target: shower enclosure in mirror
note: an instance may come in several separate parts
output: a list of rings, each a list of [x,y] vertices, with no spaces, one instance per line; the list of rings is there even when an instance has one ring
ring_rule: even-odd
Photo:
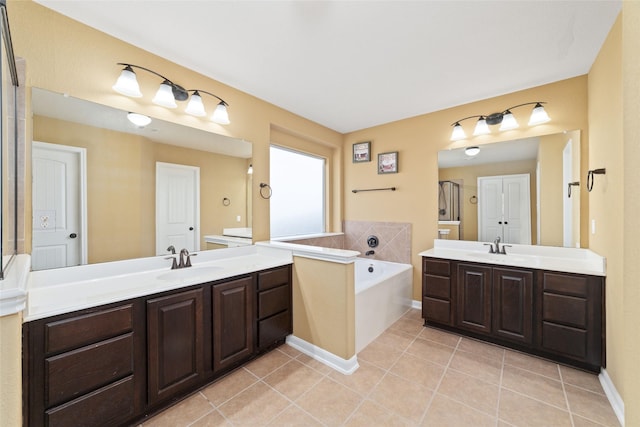
[[[510,243],[535,244],[553,246],[580,247],[580,191],[574,190],[570,197],[568,191],[569,183],[580,182],[580,131],[569,131],[561,133],[498,143],[480,145],[480,153],[475,156],[465,155],[463,148],[442,151],[438,153],[439,176],[439,221],[438,230],[452,229],[447,236],[450,240],[454,232],[453,228],[458,227],[460,240],[493,240],[498,236],[504,241],[513,238],[517,240]],[[510,230],[505,231],[505,220],[511,226],[511,220],[524,221],[518,234]],[[516,177],[518,180],[518,197],[507,197],[514,192]],[[498,182],[503,189],[506,181],[509,189],[497,191]],[[461,203],[456,208],[455,201],[457,194]],[[481,190],[480,183],[485,183],[485,190]]]
[[[0,127],[2,146],[0,153],[0,165],[2,180],[0,201],[1,205],[1,236],[2,262],[0,266],[0,278],[4,278],[7,270],[17,250],[17,138],[18,134],[17,101],[17,94],[18,80],[9,27],[6,6],[6,2],[2,0],[0,4],[0,39],[1,50],[0,54],[1,66],[0,70],[2,82],[0,91],[1,105],[1,114]]]
[[[33,180],[32,269],[37,270],[161,255],[167,253],[170,245],[191,250],[205,249],[204,235],[222,234],[224,228],[251,227],[251,181],[247,171],[251,163],[252,143],[189,127],[154,119],[146,126],[135,125],[127,119],[127,112],[37,88],[32,88],[33,130],[32,158]],[[53,197],[61,193],[75,196],[60,198]]]

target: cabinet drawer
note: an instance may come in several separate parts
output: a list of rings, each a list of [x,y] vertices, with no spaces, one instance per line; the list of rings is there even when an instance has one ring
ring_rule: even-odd
[[[263,272],[258,273],[258,290],[265,290],[279,286],[289,283],[290,269],[287,265],[287,267],[279,268],[274,270]]]
[[[133,337],[131,333],[56,356],[45,359],[45,376],[48,388],[46,407],[54,406],[129,375],[133,372]]]
[[[570,327],[547,322],[543,322],[542,329],[542,347],[547,350],[551,350],[558,353],[576,358],[585,359],[587,356],[588,334],[585,330]]]
[[[267,317],[279,312],[289,309],[291,304],[290,297],[290,286],[286,285],[283,285],[278,287],[267,290],[268,291],[259,292],[258,297],[258,317],[261,318]]]
[[[587,300],[583,298],[549,293],[543,293],[543,320],[548,321],[562,323],[584,329],[588,327],[587,314],[588,316]]]
[[[120,425],[134,415],[134,381],[132,375],[117,382],[104,387],[92,393],[83,396],[66,404],[49,410],[45,412],[46,425],[50,427],[87,426],[115,426]]]
[[[50,354],[67,350],[79,347],[125,333],[132,330],[132,323],[133,309],[131,304],[127,304],[116,308],[105,310],[58,321],[50,322],[45,325],[45,353]]]
[[[435,259],[423,258],[423,272],[427,274],[437,275],[442,276],[450,276],[450,262],[445,260],[439,260]]]
[[[451,294],[451,290],[450,279],[446,277],[436,276],[426,274],[424,278],[425,278],[425,296],[439,298],[447,300],[450,300]]]
[[[285,337],[291,333],[291,311],[286,311],[281,313],[260,321],[258,323],[258,346],[261,348],[268,347],[276,341]]]
[[[423,310],[424,316],[427,320],[445,324],[450,325],[451,323],[450,317],[451,303],[447,301],[440,300],[427,297],[423,297]]]
[[[581,276],[577,276],[555,273],[545,272],[543,278],[543,287],[544,291],[550,291],[570,295],[586,297],[588,292],[588,281],[587,277]]]

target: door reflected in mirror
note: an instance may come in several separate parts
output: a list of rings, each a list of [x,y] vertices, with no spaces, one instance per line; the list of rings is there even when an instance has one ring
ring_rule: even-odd
[[[127,119],[127,112],[33,87],[32,93],[33,123],[33,269],[42,269],[146,257],[167,253],[164,246],[157,248],[156,201],[162,201],[167,210],[163,214],[168,222],[178,221],[183,213],[188,212],[184,204],[194,205],[196,211],[189,220],[182,219],[189,232],[194,234],[195,243],[191,249],[207,248],[203,236],[222,234],[224,228],[251,227],[251,175],[247,174],[252,154],[252,143],[155,119],[148,126],[136,126]],[[199,171],[199,191],[195,191],[196,203],[188,192],[176,187],[165,197],[156,197],[157,191],[163,196],[168,190],[157,189],[156,169],[158,164],[178,165]],[[177,187],[182,180],[178,177],[169,184]],[[170,242],[183,248],[178,241],[167,238]]]
[[[439,225],[439,238],[481,241],[492,241],[499,236],[504,243],[534,244],[550,246],[580,247],[580,189],[575,184],[580,182],[580,131],[575,130],[556,134],[490,144],[480,145],[480,152],[473,156],[465,154],[465,148],[441,151],[438,155],[439,177],[438,201]]]

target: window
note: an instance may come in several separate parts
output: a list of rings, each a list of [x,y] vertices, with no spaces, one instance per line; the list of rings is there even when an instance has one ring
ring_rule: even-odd
[[[270,201],[270,218],[271,238],[279,237],[320,233],[324,232],[325,218],[324,212],[325,190],[325,159],[310,155],[274,146],[270,146],[270,185],[273,191]]]

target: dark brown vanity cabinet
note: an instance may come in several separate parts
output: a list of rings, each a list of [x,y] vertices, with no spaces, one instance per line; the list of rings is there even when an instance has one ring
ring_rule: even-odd
[[[204,372],[204,347],[203,316],[204,288],[198,288],[146,300],[147,314],[147,361],[148,383],[148,404],[154,404],[161,400],[168,399],[183,391],[191,388],[203,380]]]
[[[281,342],[291,331],[291,264],[271,269],[92,308],[28,322],[23,325],[23,366],[24,426],[111,426],[130,425],[180,399]]]
[[[290,266],[287,266],[258,273],[257,306],[257,345],[259,350],[263,350],[268,348],[278,341],[282,340],[288,335],[292,333],[292,282],[291,278],[292,272]]]
[[[144,308],[141,301],[131,301],[118,304],[89,309],[30,322],[23,332],[24,346],[23,355],[25,371],[23,389],[25,407],[31,408],[24,415],[24,424],[35,426],[92,426],[119,425],[143,411],[145,393]]]
[[[604,363],[603,349],[604,345],[603,325],[604,313],[604,277],[517,268],[423,257],[423,317],[428,323],[550,358],[597,372]]]
[[[255,289],[253,276],[248,276],[213,286],[212,294],[213,306],[212,314],[213,318],[213,371],[216,372],[228,367],[250,357],[254,350],[253,340],[254,306],[254,299]]]

